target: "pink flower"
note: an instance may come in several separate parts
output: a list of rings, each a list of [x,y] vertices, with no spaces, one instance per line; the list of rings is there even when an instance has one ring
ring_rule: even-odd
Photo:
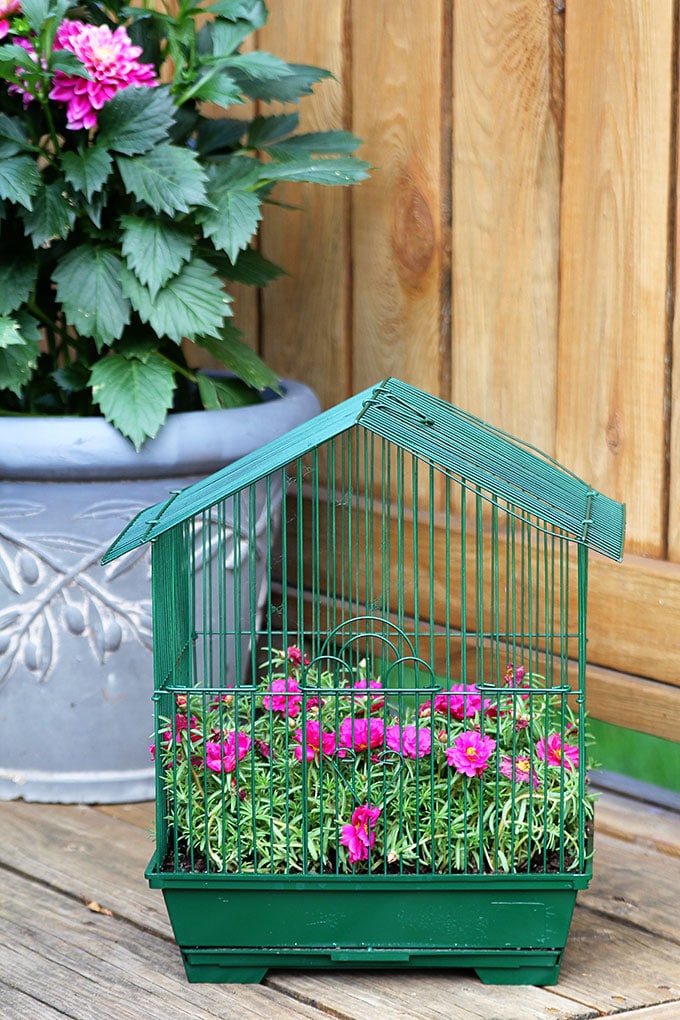
[[[354,703],[357,711],[364,711],[364,698],[368,699],[369,707],[369,711],[373,712],[382,708],[385,704],[385,700],[384,696],[378,695],[358,693],[354,696]],[[370,680],[367,685],[366,679],[362,679],[353,684],[352,690],[356,692],[361,692],[366,691],[368,686],[371,690],[377,690],[382,692],[382,683],[378,680]]]
[[[471,777],[477,777],[488,768],[489,759],[496,746],[496,742],[491,738],[473,730],[464,732],[455,738],[453,746],[446,749],[445,753],[449,766],[454,767],[459,772]]]
[[[141,64],[136,60],[142,53],[141,47],[133,45],[124,27],[119,27],[112,32],[107,25],[93,26],[74,19],[61,22],[56,34],[55,49],[66,49],[75,54],[91,75],[91,80],[56,70],[49,98],[67,103],[67,127],[72,130],[96,128],[97,124],[97,113],[119,90],[132,86],[153,86],[158,84],[153,64]]]
[[[368,859],[369,851],[374,845],[375,837],[373,827],[380,814],[380,808],[366,804],[356,808],[352,815],[351,824],[345,824],[342,829],[340,843],[348,848],[350,864],[352,864]]]
[[[21,5],[19,0],[0,0],[0,40],[8,34],[10,26],[9,19],[13,16],[21,13]]]
[[[542,760],[547,759],[548,765],[562,767],[570,769],[579,767],[579,748],[574,745],[563,743],[558,733],[553,733],[548,737],[547,744],[545,738],[541,738],[536,745],[537,756]]]
[[[207,768],[215,772],[223,772],[228,773],[233,772],[236,768],[237,761],[241,761],[251,748],[251,739],[242,731],[232,731],[227,734],[226,738],[222,743],[216,742],[206,742],[205,749],[205,760]]]
[[[263,707],[268,710],[280,712],[291,718],[298,716],[303,697],[299,684],[293,677],[274,680],[271,684],[268,692],[262,699]]]
[[[539,780],[531,764],[531,759],[525,756],[521,756],[514,759],[514,764],[511,756],[504,755],[501,759],[499,770],[502,775],[517,782],[531,782],[534,788],[539,787]]]
[[[475,685],[457,684],[451,686],[450,691],[434,696],[434,711],[441,714],[449,714],[453,718],[461,720],[467,717],[471,717],[482,710],[482,697]],[[487,699],[484,704],[486,710],[490,704]]]
[[[420,758],[430,753],[432,745],[432,731],[427,727],[419,727],[411,724],[400,728],[398,724],[387,728],[386,733],[386,742],[388,747],[410,758]]]
[[[310,720],[306,722],[304,742],[302,729],[296,730],[293,739],[301,745],[294,750],[294,755],[298,761],[302,761],[303,755],[303,743],[306,760],[311,761],[320,754],[331,755],[335,753],[336,745],[335,733],[323,731],[319,722]]]
[[[353,718],[347,717],[340,723],[339,732],[339,745],[343,748],[352,748],[356,751],[368,750],[382,744],[384,737],[384,724],[381,719],[371,718]]]
[[[292,665],[299,668],[303,665],[309,665],[310,661],[306,656],[303,659],[303,655],[300,649],[295,646],[289,646],[287,649],[287,658]]]

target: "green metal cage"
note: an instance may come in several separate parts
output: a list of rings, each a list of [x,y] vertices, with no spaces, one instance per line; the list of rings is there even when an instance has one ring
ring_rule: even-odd
[[[587,567],[589,550],[621,558],[625,510],[540,453],[431,395],[390,378],[218,473],[138,515],[107,553],[108,560],[151,540],[154,643],[158,874],[254,881],[346,881],[407,883],[421,876],[437,880],[586,876],[591,849],[585,701]]]

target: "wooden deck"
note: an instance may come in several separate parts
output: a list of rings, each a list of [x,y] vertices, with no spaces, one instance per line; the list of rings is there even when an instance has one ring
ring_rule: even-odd
[[[99,807],[42,805],[19,802],[0,804],[0,1017],[7,1020],[174,1020],[220,1018],[227,1020],[473,1020],[574,1020],[613,1015],[633,1020],[680,1020],[680,815],[605,793],[598,804],[595,877],[589,889],[580,894],[559,984],[550,988],[483,986],[474,975],[461,972],[306,973],[289,971],[271,974],[261,986],[188,984],[159,893],[148,889],[142,873],[151,853],[151,804]]]

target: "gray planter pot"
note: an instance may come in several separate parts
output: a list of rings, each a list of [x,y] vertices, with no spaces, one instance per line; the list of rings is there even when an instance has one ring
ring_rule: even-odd
[[[104,419],[60,418],[4,419],[0,424],[0,766],[0,800],[22,798],[35,801],[105,803],[152,799],[155,776],[147,749],[153,726],[151,632],[148,550],[133,553],[104,567],[99,562],[105,550],[134,513],[255,449],[317,413],[320,405],[311,390],[298,383],[285,381],[285,395],[256,406],[225,411],[197,412],[171,416],[157,439],[146,443],[139,455]]]

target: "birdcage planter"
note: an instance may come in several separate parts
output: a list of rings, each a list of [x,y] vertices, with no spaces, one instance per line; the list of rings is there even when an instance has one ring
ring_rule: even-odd
[[[591,800],[588,794],[585,683],[587,562],[590,549],[621,557],[624,509],[530,448],[453,407],[394,380],[387,380],[175,497],[140,514],[108,552],[108,559],[151,539],[155,658],[156,852],[146,873],[151,885],[162,890],[190,981],[257,981],[272,967],[453,967],[474,969],[484,981],[547,984],[556,981],[578,889],[586,887],[591,873]],[[280,490],[284,526],[264,565],[265,596],[248,559],[235,550],[236,596],[253,607],[245,634],[228,606],[221,579],[225,522],[248,534],[254,493]],[[210,571],[195,569],[204,547],[212,549]]]

